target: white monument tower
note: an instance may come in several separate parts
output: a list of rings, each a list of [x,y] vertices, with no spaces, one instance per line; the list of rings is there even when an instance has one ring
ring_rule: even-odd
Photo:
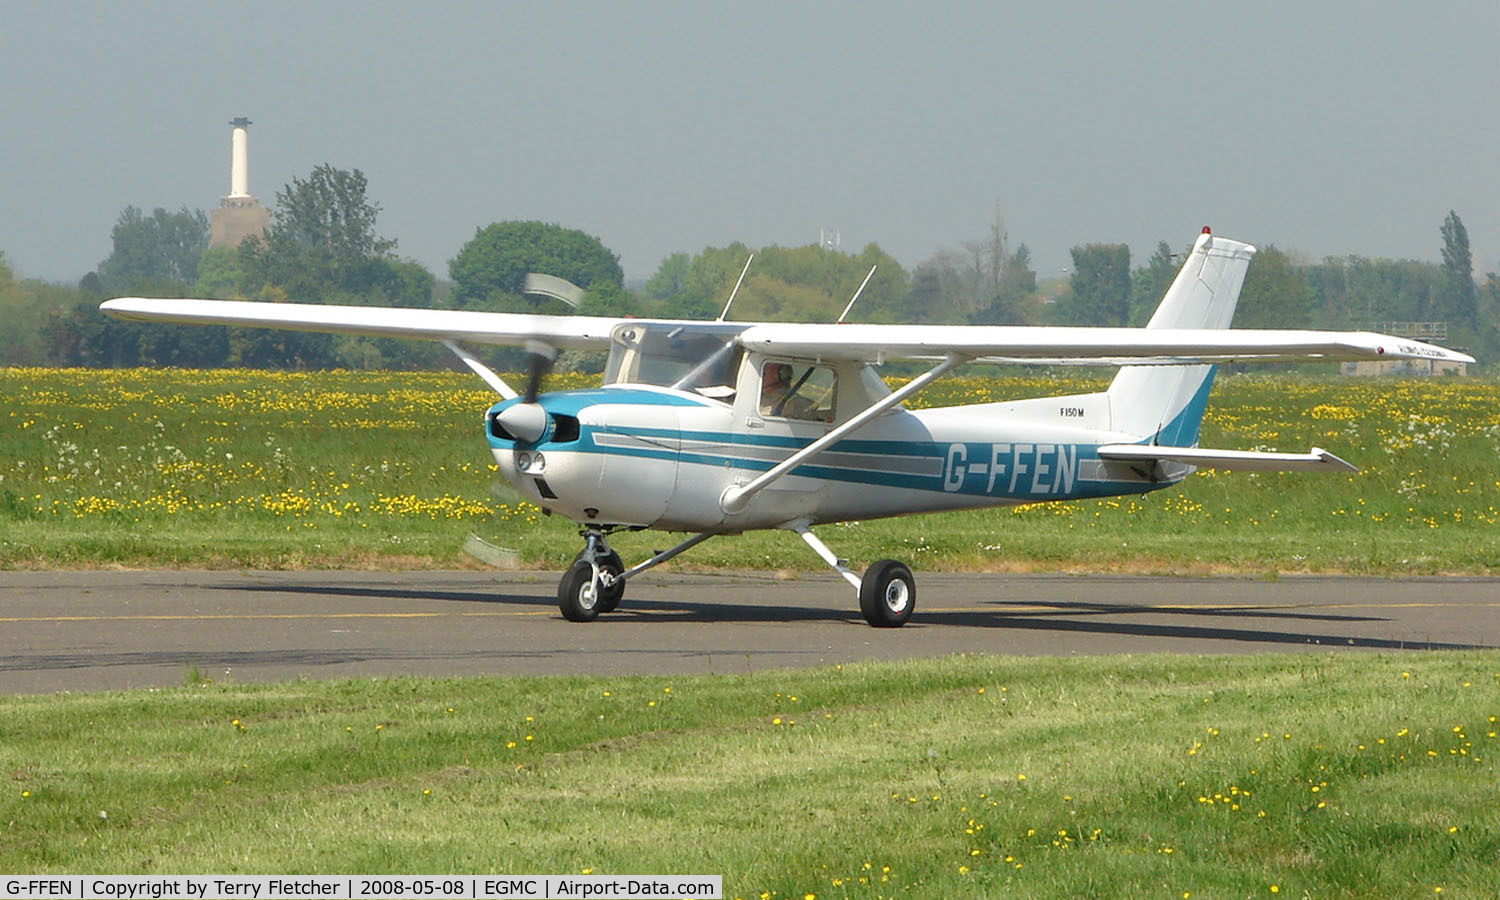
[[[210,218],[210,247],[236,246],[248,237],[263,235],[269,224],[270,214],[248,190],[248,127],[251,123],[247,117],[239,116],[228,123],[233,127],[230,193],[221,199],[220,206],[212,211]]]

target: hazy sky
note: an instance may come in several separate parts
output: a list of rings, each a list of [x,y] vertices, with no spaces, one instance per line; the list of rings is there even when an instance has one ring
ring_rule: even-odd
[[[593,233],[619,255],[628,277],[648,277],[667,254],[729,243],[801,245],[836,227],[849,251],[875,241],[910,268],[940,249],[983,237],[999,203],[1013,243],[1028,243],[1042,278],[1058,275],[1075,243],[1126,242],[1139,263],[1161,239],[1184,246],[1200,228],[1308,254],[1440,258],[1439,226],[1450,207],[1466,222],[1480,272],[1500,269],[1500,2],[1364,3],[750,2],[97,3],[0,1],[0,251],[25,276],[74,281],[110,253],[110,229],[124,206],[212,209],[229,189],[230,117],[250,116],[250,190],[271,206],[277,189],[321,163],[364,171],[382,212],[377,230],[438,275],[479,226],[505,219],[540,219]]]

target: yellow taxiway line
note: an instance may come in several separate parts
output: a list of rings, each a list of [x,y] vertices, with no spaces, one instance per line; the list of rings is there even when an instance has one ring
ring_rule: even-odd
[[[1500,607],[1500,601],[1459,603],[1426,601],[1418,602],[1269,605],[1263,604],[1222,604],[1207,606],[1188,604],[1155,604],[1147,606],[1096,604],[1037,604],[994,606],[985,605],[958,607],[919,607],[919,611],[942,613],[983,612],[1012,614],[1046,612],[1148,614],[1154,612],[1196,612],[1206,614],[1243,611],[1290,612],[1300,611],[1445,608],[1457,605],[1468,607]],[[539,610],[465,612],[338,612],[270,613],[80,615],[0,617],[0,623],[40,623],[150,621],[228,621],[261,620],[485,618],[520,616],[554,616],[557,612],[551,608]],[[624,611],[647,615],[671,615],[672,610],[641,610],[627,607]]]

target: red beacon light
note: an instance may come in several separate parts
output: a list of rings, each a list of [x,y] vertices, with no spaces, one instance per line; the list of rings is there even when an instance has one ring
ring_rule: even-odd
[[[1208,225],[1204,225],[1200,233],[1207,235],[1212,234],[1211,229]]]

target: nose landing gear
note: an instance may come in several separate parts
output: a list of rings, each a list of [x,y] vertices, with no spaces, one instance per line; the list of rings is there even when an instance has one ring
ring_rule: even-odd
[[[561,580],[558,591],[559,607],[563,616],[571,622],[590,622],[600,614],[616,610],[623,598],[625,582],[622,576],[625,570],[619,554],[608,546],[602,529],[591,528],[581,532],[585,539],[585,547],[575,558]]]
[[[625,569],[618,554],[608,546],[605,538],[608,529],[622,526],[589,526],[579,533],[585,538],[585,545],[562,578],[558,588],[559,607],[564,617],[571,621],[582,622],[592,621],[602,613],[617,609],[623,596],[625,582],[632,577],[669,560],[713,536],[713,532],[699,533],[629,569]]]

